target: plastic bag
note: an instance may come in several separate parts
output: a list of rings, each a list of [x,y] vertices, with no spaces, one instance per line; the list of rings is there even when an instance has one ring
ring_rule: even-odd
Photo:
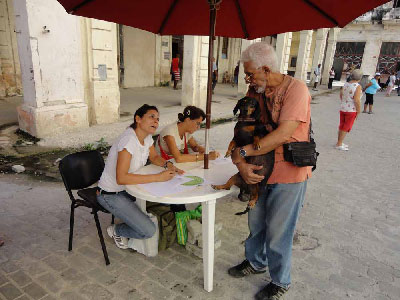
[[[200,204],[196,209],[192,210],[188,210],[180,212],[176,212],[175,214],[177,230],[177,240],[178,244],[183,245],[185,245],[187,241],[188,236],[187,225],[186,227],[186,222],[191,219],[196,219],[201,217],[202,215],[202,207]]]

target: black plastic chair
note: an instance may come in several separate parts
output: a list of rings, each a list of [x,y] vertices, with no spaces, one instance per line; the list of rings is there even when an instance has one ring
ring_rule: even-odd
[[[105,164],[102,156],[99,152],[94,150],[95,151],[85,151],[72,154],[66,156],[59,162],[59,170],[65,186],[71,200],[70,224],[69,243],[68,251],[72,251],[72,246],[74,223],[74,209],[81,206],[93,209],[91,212],[93,214],[104,256],[107,265],[110,264],[98,216],[99,211],[106,213],[110,213],[99,204],[98,204],[96,195],[97,187],[87,188],[99,180],[104,169]],[[81,199],[75,199],[72,190],[78,190],[77,193]],[[112,224],[114,224],[114,216],[112,216]]]

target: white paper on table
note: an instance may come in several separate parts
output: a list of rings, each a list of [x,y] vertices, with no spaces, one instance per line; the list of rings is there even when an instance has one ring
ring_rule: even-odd
[[[186,186],[181,184],[187,183],[193,179],[186,177],[189,176],[195,176],[190,174],[186,173],[183,175],[177,175],[169,181],[163,182],[156,182],[144,184],[137,185],[144,190],[156,196],[162,197],[164,196],[171,195],[195,189],[198,186],[205,185],[208,183],[202,178],[204,182],[198,185]]]
[[[230,157],[226,158],[221,156],[216,159],[210,162],[214,165],[233,164],[232,163],[232,161]]]

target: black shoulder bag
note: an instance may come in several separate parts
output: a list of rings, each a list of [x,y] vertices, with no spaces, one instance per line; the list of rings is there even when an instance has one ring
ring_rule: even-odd
[[[316,169],[317,158],[319,154],[316,150],[316,144],[313,138],[312,123],[310,118],[309,137],[309,141],[299,142],[295,142],[283,144],[284,156],[285,161],[292,162],[295,166],[299,167],[312,166],[312,172]]]

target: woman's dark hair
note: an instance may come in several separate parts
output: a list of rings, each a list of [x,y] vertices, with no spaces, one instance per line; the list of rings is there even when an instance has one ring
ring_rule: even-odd
[[[139,109],[137,109],[134,115],[134,123],[133,123],[129,126],[134,129],[136,129],[137,125],[136,120],[136,116],[139,116],[141,118],[150,110],[154,110],[158,112],[158,110],[156,106],[152,106],[147,104],[143,104]]]
[[[203,110],[200,108],[193,106],[188,106],[184,109],[183,113],[179,113],[178,116],[178,118],[179,122],[183,122],[186,118],[190,118],[190,120],[194,120],[200,118],[200,116],[203,120],[207,117],[206,116]]]

